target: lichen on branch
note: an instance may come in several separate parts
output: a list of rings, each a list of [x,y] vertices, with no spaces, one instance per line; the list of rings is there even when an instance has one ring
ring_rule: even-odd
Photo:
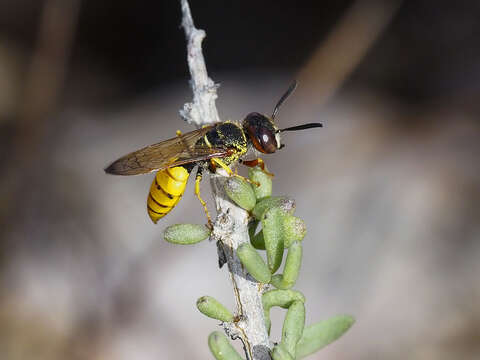
[[[184,104],[183,108],[180,112],[181,117],[190,124],[194,124],[198,127],[207,124],[216,123],[220,121],[217,109],[216,110],[215,101],[217,97],[217,91],[218,86],[208,76],[207,70],[202,51],[201,44],[206,35],[204,30],[195,28],[189,5],[187,0],[181,0],[182,18],[182,26],[185,32],[187,44],[187,60],[191,78],[190,83],[193,94],[193,102]]]

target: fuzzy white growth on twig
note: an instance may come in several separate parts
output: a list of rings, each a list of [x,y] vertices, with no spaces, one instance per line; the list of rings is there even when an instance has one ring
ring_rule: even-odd
[[[193,103],[186,103],[180,113],[183,119],[190,124],[194,124],[198,127],[207,124],[219,122],[218,112],[215,105],[215,101],[217,97],[217,86],[208,76],[202,50],[201,44],[206,35],[204,30],[195,28],[191,14],[189,5],[187,0],[181,0],[182,16],[182,26],[185,32],[187,44],[187,57],[188,65],[191,77],[190,83],[193,93]]]
[[[240,338],[243,343],[247,359],[256,360],[270,360],[269,340],[264,320],[262,301],[262,290],[259,283],[247,274],[236,254],[237,246],[249,241],[248,228],[248,213],[231,202],[223,189],[227,174],[221,168],[217,174],[211,176],[211,184],[218,214],[214,225],[212,238],[220,242],[227,262],[236,301],[236,319],[234,323],[224,324],[226,332],[233,338]],[[187,103],[180,112],[181,116],[188,122],[199,126],[214,123],[219,121],[218,113],[215,104],[217,86],[208,76],[201,47],[201,42],[205,36],[205,32],[195,28],[187,0],[181,0],[182,14],[183,18],[182,25],[185,31],[187,42],[188,61],[191,77],[191,85],[194,96],[193,103]]]

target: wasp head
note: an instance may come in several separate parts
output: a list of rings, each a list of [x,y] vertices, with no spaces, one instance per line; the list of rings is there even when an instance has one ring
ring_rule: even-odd
[[[256,150],[257,150],[263,153],[274,153],[279,148],[281,148],[280,139],[280,133],[273,120],[265,115],[256,112],[252,112],[244,119],[243,124],[244,131],[245,131]]]
[[[273,153],[278,149],[284,148],[284,144],[281,144],[281,140],[280,133],[284,131],[295,131],[318,127],[322,127],[322,123],[312,123],[281,129],[276,126],[274,120],[280,107],[283,103],[293,92],[297,86],[297,82],[294,81],[280,99],[277,103],[271,117],[255,112],[253,112],[247,115],[243,122],[243,127],[254,147],[259,151],[263,153]]]

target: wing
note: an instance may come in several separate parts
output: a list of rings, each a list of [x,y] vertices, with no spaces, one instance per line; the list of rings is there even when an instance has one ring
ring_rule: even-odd
[[[172,167],[209,159],[215,157],[223,157],[229,153],[228,149],[213,148],[206,145],[197,145],[196,142],[216,126],[212,126],[204,127],[182,135],[151,145],[126,155],[117,160],[105,169],[106,173],[118,175],[134,175],[148,173],[157,170],[161,170]]]

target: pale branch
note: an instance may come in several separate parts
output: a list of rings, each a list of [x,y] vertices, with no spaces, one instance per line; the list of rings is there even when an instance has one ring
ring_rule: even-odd
[[[212,192],[216,202],[217,216],[212,234],[212,238],[220,242],[227,262],[236,301],[236,321],[225,325],[226,332],[233,338],[241,338],[248,360],[270,360],[269,338],[265,324],[262,303],[262,294],[263,290],[258,282],[248,275],[237,256],[236,251],[239,245],[250,241],[248,233],[248,213],[231,202],[225,192],[224,187],[227,174],[222,169],[216,174],[211,176]],[[217,86],[208,76],[201,46],[201,42],[205,36],[205,32],[195,28],[187,0],[181,0],[182,14],[182,25],[185,31],[187,42],[188,63],[191,76],[191,85],[194,96],[193,103],[186,104],[180,113],[185,120],[198,126],[214,123],[219,121],[218,113],[215,104]]]
[[[208,76],[203,54],[201,44],[206,35],[204,30],[195,28],[189,5],[187,0],[181,0],[182,18],[182,27],[184,28],[187,45],[187,57],[188,65],[191,77],[190,83],[193,93],[193,103],[186,103],[180,113],[183,119],[190,124],[194,124],[198,127],[207,124],[215,123],[220,121],[217,109],[216,110],[215,101],[217,97],[217,86]]]
[[[220,241],[227,263],[232,283],[237,307],[236,312],[239,321],[229,324],[225,324],[227,333],[233,337],[238,337],[242,340],[247,358],[257,360],[270,360],[269,338],[265,324],[262,302],[262,291],[261,284],[256,281],[249,275],[237,256],[236,251],[241,244],[250,242],[248,231],[248,213],[231,202],[224,189],[227,174],[222,168],[217,175],[212,175],[211,182],[218,214],[214,227],[212,236],[215,240]]]

